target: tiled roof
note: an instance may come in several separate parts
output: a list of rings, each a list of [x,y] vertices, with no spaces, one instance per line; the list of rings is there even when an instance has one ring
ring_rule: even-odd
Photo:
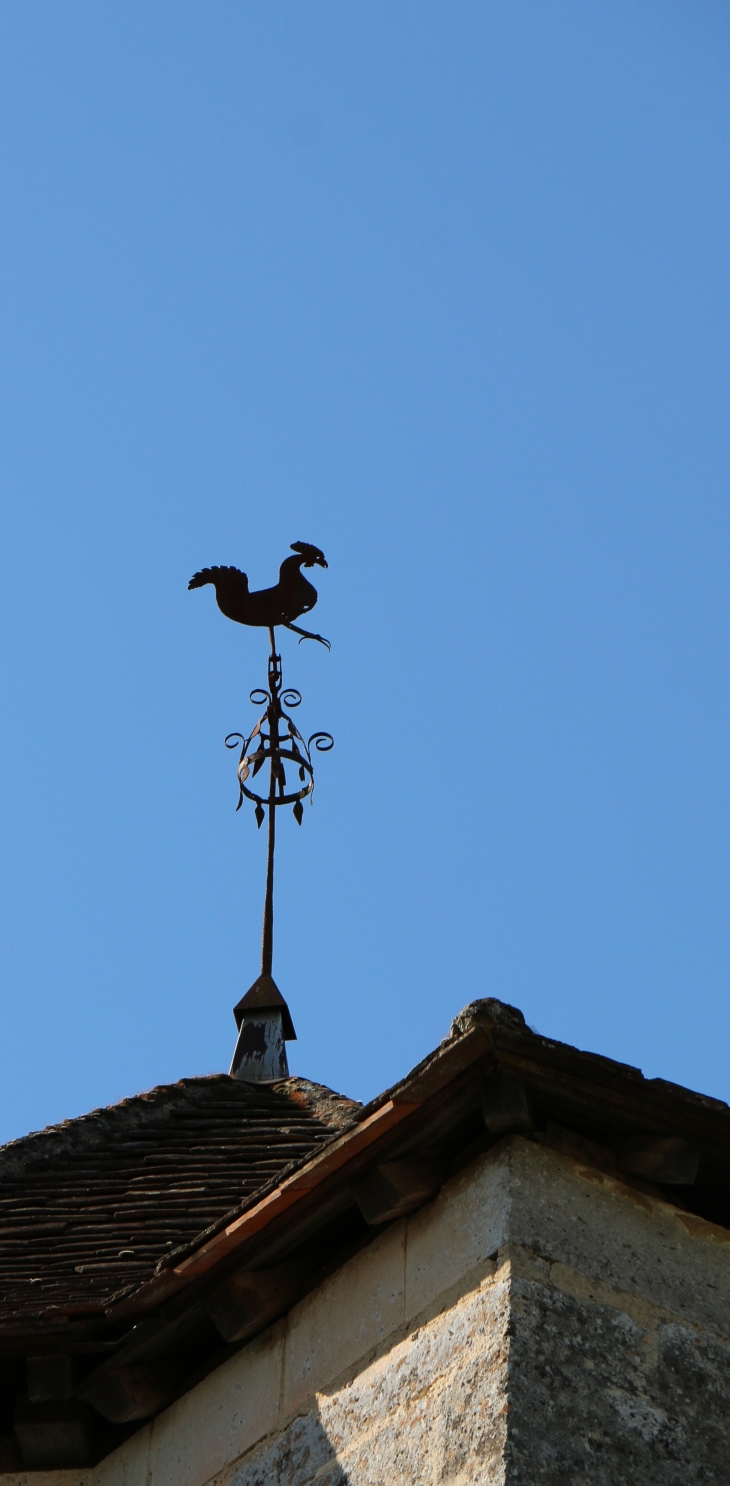
[[[350,1126],[360,1106],[320,1086],[295,1077],[273,1086],[242,1083],[223,1074],[182,1080],[0,1147],[0,1326],[51,1316],[97,1314],[152,1276],[158,1264],[180,1247],[188,1247],[227,1215],[237,1212],[272,1181]]]

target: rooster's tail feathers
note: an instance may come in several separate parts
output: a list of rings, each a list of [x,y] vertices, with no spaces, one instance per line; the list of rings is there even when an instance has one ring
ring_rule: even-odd
[[[248,592],[248,580],[247,575],[235,567],[215,566],[201,570],[193,575],[188,584],[188,590],[204,587],[208,583],[215,585],[219,579],[232,579],[234,575],[238,581],[237,586]]]

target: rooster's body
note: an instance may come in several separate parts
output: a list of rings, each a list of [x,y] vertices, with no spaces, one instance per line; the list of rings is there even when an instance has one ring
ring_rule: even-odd
[[[194,575],[187,586],[191,589],[213,584],[219,609],[227,617],[242,624],[273,629],[278,623],[292,629],[302,637],[315,639],[329,647],[329,642],[322,637],[300,629],[292,622],[300,616],[312,610],[317,601],[317,591],[301,572],[302,566],[310,567],[316,564],[326,568],[327,563],[322,552],[311,544],[298,542],[291,545],[297,555],[286,558],[280,567],[278,584],[272,587],[250,593],[247,575],[237,568],[217,566],[204,569]]]

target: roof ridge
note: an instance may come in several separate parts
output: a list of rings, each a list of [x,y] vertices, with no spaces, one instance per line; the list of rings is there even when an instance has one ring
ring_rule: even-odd
[[[227,1103],[240,1106],[242,1111],[267,1101],[281,1108],[279,1101],[287,1098],[310,1105],[309,1113],[326,1125],[334,1126],[333,1135],[343,1122],[352,1120],[359,1103],[322,1085],[300,1078],[293,1078],[270,1085],[236,1080],[225,1072],[180,1078],[173,1083],[155,1085],[148,1089],[16,1138],[0,1146],[0,1179],[18,1174],[29,1160],[50,1157],[58,1153],[59,1146],[70,1154],[93,1149],[113,1136],[131,1133],[141,1125],[167,1120],[185,1103],[199,1105],[207,1101],[194,1099],[195,1094],[213,1093],[216,1088],[226,1088]],[[311,1089],[311,1101],[301,1098]]]

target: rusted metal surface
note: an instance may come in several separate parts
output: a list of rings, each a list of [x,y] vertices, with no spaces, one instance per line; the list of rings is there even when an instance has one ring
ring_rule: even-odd
[[[285,1040],[296,1040],[296,1035],[288,1008],[285,1001],[271,977],[261,975],[234,1009],[234,1017],[239,1031],[245,1017],[266,1010],[277,1009],[281,1011]]]
[[[297,555],[285,559],[280,568],[278,584],[268,589],[249,592],[247,575],[236,567],[215,566],[198,571],[189,582],[188,589],[196,589],[211,583],[214,587],[218,606],[224,615],[234,621],[245,625],[271,629],[281,624],[304,638],[315,640],[329,648],[329,642],[321,636],[301,629],[292,621],[311,610],[317,602],[317,591],[301,572],[302,567],[320,566],[327,569],[327,563],[321,550],[311,543],[295,542],[290,546]]]
[[[258,828],[268,818],[266,882],[262,934],[261,975],[235,1009],[239,1036],[230,1071],[235,1078],[262,1081],[288,1076],[285,1042],[296,1037],[289,1012],[272,977],[274,918],[274,870],[277,808],[291,806],[297,823],[302,824],[304,802],[313,798],[314,782],[313,751],[328,752],[335,742],[330,734],[319,730],[305,739],[289,714],[303,701],[299,690],[283,687],[281,657],[276,650],[275,626],[281,624],[305,638],[318,640],[329,648],[328,640],[299,628],[291,621],[313,608],[318,594],[301,572],[302,566],[328,566],[322,552],[313,545],[299,542],[291,545],[298,555],[283,562],[277,586],[249,594],[247,575],[234,568],[217,567],[203,570],[190,579],[189,589],[213,583],[219,608],[230,620],[269,629],[268,687],[250,692],[251,704],[265,708],[250,733],[231,732],[225,739],[226,748],[240,750],[237,772],[239,787],[238,811],[246,798],[252,803]],[[269,767],[267,794],[257,792],[252,783],[267,763]],[[287,779],[287,766],[299,781],[294,788]],[[246,1004],[256,991],[255,1008]],[[284,1008],[277,1017],[276,1007]]]
[[[285,1043],[296,1038],[289,1009],[271,976],[262,974],[233,1010],[239,1034],[229,1072],[230,1076],[252,1082],[269,1082],[287,1078],[289,1074]]]
[[[280,1081],[288,1076],[288,1065],[283,1027],[283,1014],[279,1009],[244,1015],[229,1072],[230,1076],[249,1082],[267,1082]]]

